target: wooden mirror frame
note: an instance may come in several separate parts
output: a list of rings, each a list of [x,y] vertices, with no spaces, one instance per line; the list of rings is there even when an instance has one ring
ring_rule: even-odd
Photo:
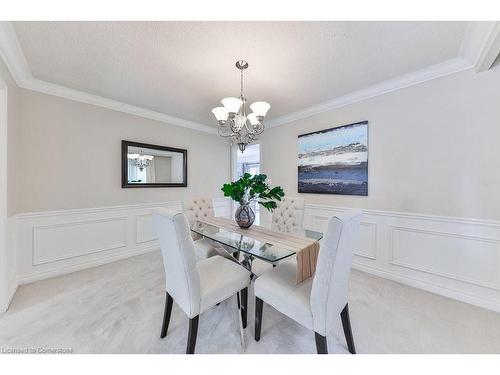
[[[187,187],[187,149],[182,149],[164,146],[141,143],[129,141],[122,140],[122,155],[121,159],[122,167],[122,188],[147,188],[156,187],[160,188],[171,187]],[[183,153],[183,182],[177,183],[128,183],[128,160],[127,155],[129,146],[142,148],[146,148],[172,152]]]

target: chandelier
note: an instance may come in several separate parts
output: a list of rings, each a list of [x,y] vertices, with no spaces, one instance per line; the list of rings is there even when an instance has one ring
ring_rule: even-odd
[[[258,135],[262,134],[264,130],[264,125],[263,121],[271,105],[263,101],[258,101],[251,104],[249,108],[253,111],[247,115],[246,108],[247,101],[243,94],[243,71],[249,67],[248,63],[243,60],[236,61],[236,66],[240,71],[241,78],[240,83],[240,98],[228,97],[221,100],[223,107],[218,107],[211,109],[218,122],[218,132],[220,136],[227,138],[231,138],[232,144],[237,144],[240,151],[243,153],[247,145],[256,140]]]
[[[150,165],[154,157],[154,156],[150,155],[146,155],[142,153],[142,149],[139,153],[128,154],[127,157],[135,167],[138,167],[141,172]]]

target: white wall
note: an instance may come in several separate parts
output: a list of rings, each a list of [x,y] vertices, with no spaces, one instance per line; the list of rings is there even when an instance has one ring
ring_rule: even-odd
[[[0,312],[6,310],[17,288],[17,280],[14,247],[13,243],[14,239],[13,220],[8,218],[9,192],[11,187],[9,186],[8,173],[10,159],[8,153],[8,138],[15,120],[16,88],[11,76],[0,60]]]
[[[0,77],[4,77],[9,88],[8,107],[8,136],[0,135],[0,141],[6,142],[8,148],[0,146],[0,236],[3,242],[0,246],[0,308],[4,309],[19,284],[84,268],[157,249],[158,246],[149,226],[151,207],[170,207],[177,210],[180,206],[180,199],[186,196],[204,196],[221,197],[220,188],[230,177],[229,146],[226,140],[216,136],[74,101],[21,89],[16,86],[4,64],[0,61]],[[121,139],[188,149],[188,188],[121,188]],[[2,165],[8,165],[5,182]],[[7,224],[3,218],[4,211],[8,215]],[[1,236],[6,227],[7,239]]]
[[[11,188],[9,214],[32,212],[160,202],[180,199],[185,196],[221,196],[220,188],[229,178],[229,154],[227,141],[215,135],[170,125],[82,103],[21,89],[18,94],[19,118],[9,137],[10,155],[16,164],[9,177]],[[188,188],[121,188],[121,140],[127,140],[188,149]]]
[[[308,203],[314,203],[427,214],[500,220],[500,199],[498,193],[500,185],[500,153],[497,148],[500,137],[500,65],[490,71],[477,74],[470,70],[434,80],[367,100],[286,125],[267,130],[261,141],[263,171],[271,175],[273,184],[280,184],[288,194],[297,194],[297,135],[305,133],[364,120],[369,120],[369,197],[350,197],[335,195],[303,194]]]
[[[306,226],[322,231],[329,217],[348,207],[363,208],[364,216],[361,231],[361,243],[354,260],[354,266],[365,271],[460,300],[500,311],[500,154],[498,144],[500,137],[500,65],[489,71],[477,74],[472,71],[466,71],[393,92],[286,125],[267,129],[261,141],[262,171],[270,176],[273,185],[281,185],[287,195],[297,195],[297,135],[364,120],[369,120],[369,197],[314,194],[300,194],[306,201]]]

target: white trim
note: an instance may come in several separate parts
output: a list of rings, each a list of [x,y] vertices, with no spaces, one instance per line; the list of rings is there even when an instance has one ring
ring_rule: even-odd
[[[471,278],[463,277],[459,275],[451,274],[443,272],[439,272],[426,268],[399,261],[396,260],[394,256],[394,231],[402,231],[446,237],[490,243],[498,246],[500,240],[491,238],[472,236],[432,230],[425,230],[400,226],[389,225],[389,264],[414,270],[442,277],[445,277],[454,280],[477,285],[483,287],[495,290],[500,291],[500,285],[487,283],[482,282]]]
[[[439,295],[477,306],[495,311],[500,312],[500,302],[488,299],[481,298],[480,296],[475,295],[449,288],[430,282],[409,276],[397,274],[382,269],[377,267],[360,263],[353,259],[353,268],[374,275],[420,289]]]
[[[364,209],[358,247],[354,252],[353,267],[367,272],[448,297],[500,312],[500,278],[495,271],[499,265],[500,253],[500,221],[473,219],[433,215]],[[328,218],[351,208],[314,204],[306,204],[305,215],[305,228],[323,231]],[[415,236],[411,243],[400,242],[397,244],[398,258],[395,257],[396,245],[393,236],[395,227]],[[424,261],[420,262],[420,251],[424,257]]]
[[[168,201],[166,202],[148,203],[111,206],[91,208],[74,209],[51,211],[31,212],[25,213],[21,213],[14,216],[15,219],[27,219],[49,217],[70,215],[87,214],[93,214],[105,212],[117,211],[135,209],[144,209],[162,207],[170,207],[172,208],[180,206],[180,201]]]
[[[12,24],[6,21],[0,22],[0,54],[11,74],[19,87],[35,91],[105,108],[173,125],[200,131],[211,134],[217,135],[217,128],[199,123],[183,119],[170,115],[111,99],[37,79],[33,75],[26,60]]]
[[[98,259],[89,261],[85,261],[75,264],[54,268],[48,271],[33,273],[18,279],[18,284],[21,285],[45,279],[79,271],[85,269],[102,265],[135,256],[159,250],[159,246],[155,244],[146,248],[137,249],[108,257],[101,257]]]
[[[15,251],[17,266],[16,282],[21,284],[59,275],[133,256],[160,248],[154,232],[152,220],[147,220],[141,223],[139,219],[151,216],[152,209],[161,207],[181,211],[181,201],[175,201],[164,202],[81,209],[73,210],[39,212],[19,214],[12,217],[13,225],[12,232],[16,234]],[[214,198],[214,208],[218,214],[229,214],[228,206],[230,201],[226,198]],[[86,230],[84,226],[90,223],[94,226],[92,230],[99,235],[95,238],[89,238],[83,237]],[[74,242],[76,237],[85,239],[85,246]],[[49,229],[42,238],[37,235],[40,230]],[[58,244],[55,253],[51,251],[53,244]],[[108,223],[117,223],[110,227]]]
[[[500,52],[500,22],[496,21],[488,21],[486,22],[469,22],[465,31],[461,46],[460,55],[467,59],[474,68],[477,73],[482,72],[490,69]]]
[[[496,262],[500,239],[500,221],[472,219],[365,209],[363,213],[360,242],[353,261],[354,267],[370,273],[472,304],[500,311],[500,281],[495,274],[482,272],[491,269],[491,262]],[[180,201],[48,212],[26,213],[15,216],[16,247],[18,283],[22,284],[79,270],[155,250],[158,246],[150,219],[139,222],[139,218],[147,218],[153,207],[167,207],[178,210],[182,209]],[[89,249],[95,250],[80,249],[75,253],[70,233],[65,232],[68,225],[80,222],[105,222],[127,216],[126,235],[127,246],[114,249],[102,249],[99,241],[89,243]],[[32,265],[34,246],[34,228],[41,226],[54,228],[56,237],[48,237],[49,244],[55,238],[66,238],[60,243],[62,257],[51,259],[47,263]],[[426,245],[426,254],[434,252],[440,255],[421,264],[413,259],[418,248],[406,248],[404,243],[399,243],[397,263],[392,255],[391,229],[404,228],[419,236],[414,240]],[[305,204],[305,228],[322,230],[329,217],[350,208],[315,204]],[[214,198],[214,207],[218,216],[230,214],[231,201],[226,198]],[[459,261],[464,251],[477,255],[466,262],[475,262],[469,272],[463,272],[463,262],[456,267],[452,263]],[[112,234],[105,225],[96,229],[113,244],[119,238],[117,226]],[[458,241],[457,251],[440,252],[441,248],[450,244],[443,245],[443,240]],[[436,235],[432,237],[422,237],[429,233]]]
[[[10,272],[10,254],[12,254],[10,247],[10,235],[8,226],[7,207],[7,172],[8,144],[7,140],[8,124],[8,117],[7,113],[8,109],[7,102],[8,98],[7,85],[0,76],[0,312],[7,311],[12,295],[9,295],[16,286],[11,284]]]
[[[458,224],[465,224],[491,227],[500,230],[500,221],[496,220],[488,220],[472,218],[467,218],[437,215],[417,213],[390,211],[385,211],[373,209],[360,209],[364,214],[393,217],[405,219],[427,220],[428,221]],[[340,212],[352,209],[351,207],[336,206],[315,204],[306,204],[306,208],[331,211],[338,211]]]
[[[34,78],[30,69],[11,23],[5,21],[0,23],[0,54],[14,78],[19,87],[114,110],[174,125],[188,128],[216,135],[216,128],[195,122],[186,120],[173,116],[96,95],[47,82]],[[301,110],[286,114],[266,122],[266,127],[275,127],[324,112],[339,108],[391,92],[469,69],[474,66],[466,58],[459,57],[392,79],[374,85],[318,104]],[[476,38],[470,38],[471,40],[468,44],[476,47],[474,43],[480,43]],[[462,47],[460,56],[467,55]]]
[[[395,91],[449,75],[470,69],[472,66],[468,61],[462,58],[456,58],[404,75],[400,76],[348,94],[343,96],[337,97],[310,107],[284,115],[267,122],[266,126],[271,127],[275,127],[306,118],[369,99]]]
[[[34,266],[66,260],[106,251],[121,248],[127,246],[127,219],[126,215],[121,217],[115,217],[96,219],[90,219],[66,222],[57,224],[39,225],[33,226],[33,252],[32,265]],[[100,223],[115,222],[118,221],[122,221],[124,237],[121,241],[105,246],[88,249],[86,251],[82,251],[77,254],[68,254],[62,257],[60,256],[56,257],[42,258],[39,253],[39,232],[44,230],[53,229],[60,229],[89,224]]]

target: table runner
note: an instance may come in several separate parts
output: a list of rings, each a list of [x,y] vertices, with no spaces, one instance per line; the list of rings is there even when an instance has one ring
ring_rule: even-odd
[[[314,275],[320,246],[318,241],[305,237],[290,233],[274,231],[261,226],[255,225],[247,229],[242,229],[232,220],[221,217],[205,217],[196,219],[203,223],[216,226],[221,228],[253,238],[259,241],[264,242],[296,252],[297,260],[297,271],[296,284],[300,283],[305,280]]]

